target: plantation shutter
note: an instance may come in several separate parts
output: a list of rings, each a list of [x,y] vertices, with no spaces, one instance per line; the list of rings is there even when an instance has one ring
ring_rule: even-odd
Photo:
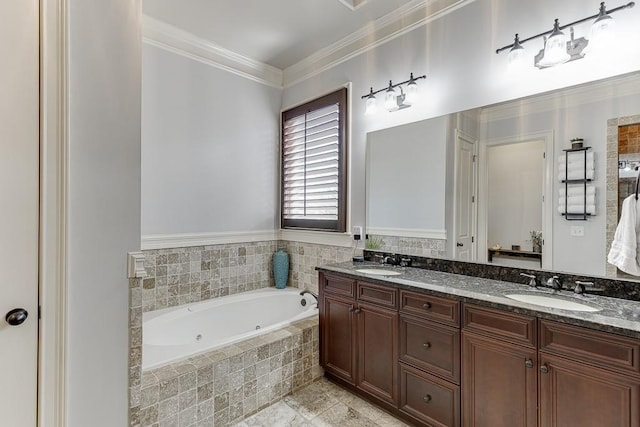
[[[300,228],[337,231],[345,231],[345,172],[344,125],[346,102],[346,88],[283,113],[282,132],[282,228]]]

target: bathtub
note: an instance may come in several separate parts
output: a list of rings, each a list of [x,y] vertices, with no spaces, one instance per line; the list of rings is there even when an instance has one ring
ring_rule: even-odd
[[[300,289],[296,288],[277,289],[273,288],[265,288],[186,305],[149,312],[143,314],[143,337],[142,370],[156,367],[201,353],[214,350],[285,326],[295,321],[317,315],[317,304],[314,298],[308,294],[300,297]]]

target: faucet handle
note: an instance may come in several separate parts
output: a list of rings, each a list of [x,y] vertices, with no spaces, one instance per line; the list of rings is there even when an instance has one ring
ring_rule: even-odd
[[[376,262],[383,264],[384,262],[384,256],[380,254],[374,254],[374,258]]]
[[[400,260],[400,266],[405,267],[411,266],[412,262],[412,259],[410,258],[406,258],[402,257]]]
[[[576,285],[573,291],[577,294],[583,294],[588,291],[592,291],[597,290],[592,286],[594,286],[594,282],[576,280],[578,281],[575,281]]]
[[[520,273],[520,276],[526,277],[530,279],[528,285],[535,288],[539,285],[539,283],[536,276],[532,274],[522,273]]]

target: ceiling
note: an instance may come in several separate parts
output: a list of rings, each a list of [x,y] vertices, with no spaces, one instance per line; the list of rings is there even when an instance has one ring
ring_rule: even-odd
[[[375,21],[401,8],[425,3],[425,0],[180,0],[143,0],[143,11],[145,15],[183,30],[225,49],[283,70],[297,63],[326,46],[333,44],[355,32],[369,26],[373,26]]]

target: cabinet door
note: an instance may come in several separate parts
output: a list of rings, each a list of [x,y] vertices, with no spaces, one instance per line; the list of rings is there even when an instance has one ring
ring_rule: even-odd
[[[322,299],[322,306],[321,319],[322,359],[325,370],[345,380],[351,384],[355,384],[356,349],[355,344],[355,324],[354,319],[355,301],[341,298],[325,294]]]
[[[486,427],[535,427],[537,423],[537,385],[536,350],[468,332],[462,331],[462,378],[463,426]]]
[[[541,427],[603,427],[640,427],[640,378],[614,373],[590,366],[578,361],[574,361],[540,352],[540,407]]]
[[[358,387],[363,390],[395,406],[397,402],[397,384],[398,358],[397,354],[398,330],[398,315],[397,311],[359,302],[357,313],[358,358]]]

